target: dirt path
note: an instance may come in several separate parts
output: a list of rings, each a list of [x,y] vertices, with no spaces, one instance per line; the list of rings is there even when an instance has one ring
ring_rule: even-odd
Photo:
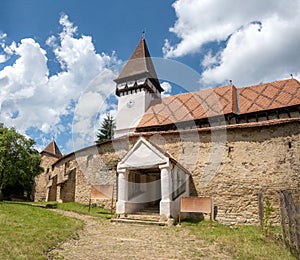
[[[142,226],[143,225],[110,223],[110,221],[70,212],[55,210],[55,211],[70,217],[73,217],[84,220],[85,224],[84,228],[78,234],[78,239],[71,239],[61,244],[48,254],[48,259],[64,259],[81,260],[91,259],[95,260],[100,259],[195,259],[232,259],[227,255],[223,254],[217,245],[209,245],[203,241],[197,239],[186,229],[178,227]]]

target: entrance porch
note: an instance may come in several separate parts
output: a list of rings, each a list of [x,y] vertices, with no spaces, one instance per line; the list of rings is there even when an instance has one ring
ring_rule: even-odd
[[[170,218],[177,218],[179,213],[179,202],[181,196],[189,196],[189,174],[187,170],[165,153],[158,147],[141,137],[131,150],[127,154],[119,164],[117,169],[118,175],[118,183],[117,187],[118,193],[116,212],[118,217],[125,217],[129,214],[136,213],[146,209],[157,210],[161,221],[167,220]]]

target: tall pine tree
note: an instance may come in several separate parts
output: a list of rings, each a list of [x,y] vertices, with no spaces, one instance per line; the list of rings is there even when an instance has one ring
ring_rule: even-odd
[[[115,122],[114,118],[109,114],[108,113],[105,119],[104,117],[104,121],[102,123],[101,127],[98,131],[96,143],[101,143],[112,139],[114,134]]]

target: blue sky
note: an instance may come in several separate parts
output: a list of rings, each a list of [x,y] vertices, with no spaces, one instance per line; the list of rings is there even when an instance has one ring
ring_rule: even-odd
[[[131,54],[132,50],[140,39],[143,30],[145,30],[148,44],[151,46],[151,54],[158,57],[162,57],[162,46],[166,37],[172,37],[168,30],[173,24],[176,18],[174,9],[171,7],[172,1],[140,1],[136,0],[124,1],[120,0],[102,1],[92,0],[86,1],[62,0],[45,0],[41,1],[35,0],[24,1],[20,0],[1,0],[0,21],[1,31],[8,34],[7,40],[19,42],[21,39],[29,37],[33,38],[42,45],[50,35],[56,34],[60,31],[59,20],[61,14],[67,14],[69,18],[78,28],[78,34],[89,35],[93,37],[93,42],[97,51],[100,52],[110,53],[113,51],[117,51],[119,59],[126,60]]]
[[[116,113],[116,99],[113,93],[115,86],[113,81],[123,63],[128,59],[141,37],[142,31],[146,30],[146,40],[152,56],[174,60],[182,63],[199,73],[199,84],[204,88],[227,84],[230,79],[238,87],[289,78],[291,73],[298,79],[300,75],[300,0],[272,1],[246,0],[191,0],[163,1],[113,0],[109,1],[57,0],[1,0],[0,13],[0,121],[9,127],[14,126],[19,131],[36,140],[38,150],[43,149],[54,137],[63,153],[68,153],[78,148],[93,144],[101,119],[109,111]],[[169,94],[176,94],[179,89],[163,83]]]

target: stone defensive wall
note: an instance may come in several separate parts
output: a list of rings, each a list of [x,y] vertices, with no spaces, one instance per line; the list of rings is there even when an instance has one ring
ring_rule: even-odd
[[[234,125],[230,125],[192,130],[173,131],[146,133],[137,133],[125,138],[120,138],[83,149],[65,156],[50,166],[48,161],[43,160],[46,166],[42,179],[36,185],[36,196],[37,200],[75,201],[87,204],[90,198],[91,185],[115,185],[114,199],[116,195],[116,186],[117,164],[135,143],[141,135],[164,150],[189,171],[192,176],[190,182],[191,196],[213,196],[216,215],[216,220],[228,224],[241,223],[250,224],[259,223],[258,194],[262,193],[264,197],[268,197],[275,210],[272,220],[274,224],[280,224],[279,203],[279,190],[290,190],[299,200],[300,180],[300,119],[283,119],[272,121]],[[91,201],[109,207],[110,200]]]

